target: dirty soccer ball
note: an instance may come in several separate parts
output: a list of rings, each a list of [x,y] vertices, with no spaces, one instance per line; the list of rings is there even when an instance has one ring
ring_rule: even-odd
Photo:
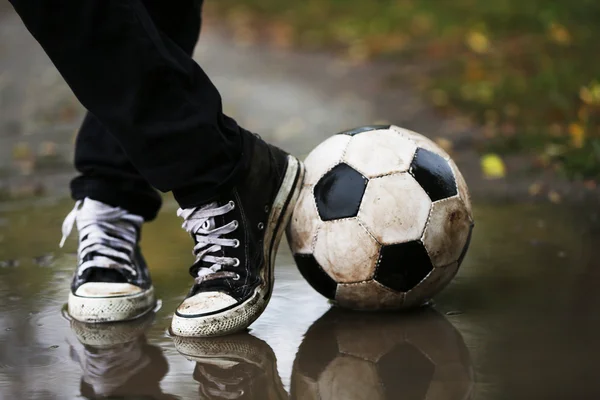
[[[467,185],[451,157],[436,144],[420,134],[394,126],[368,126],[334,135],[315,148],[305,160],[306,172],[305,182],[287,232],[291,249],[300,272],[315,290],[341,307],[357,309],[399,309],[422,305],[446,286],[456,274],[467,252],[473,226],[472,212]]]
[[[333,307],[308,329],[300,346],[293,367],[291,381],[291,399],[351,400],[358,399],[381,400],[388,399],[435,400],[462,400],[471,398],[474,384],[474,374],[470,355],[460,332],[443,316],[431,308],[401,316],[392,316],[369,313],[356,313]]]

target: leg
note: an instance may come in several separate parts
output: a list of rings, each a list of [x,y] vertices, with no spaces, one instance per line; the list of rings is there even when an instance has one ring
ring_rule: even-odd
[[[40,43],[83,105],[96,116],[114,137],[137,171],[154,187],[162,191],[172,191],[183,208],[199,205],[231,188],[248,165],[253,137],[247,134],[231,119],[223,115],[220,95],[202,69],[172,40],[157,28],[141,0],[122,1],[112,0],[10,0],[30,31]]]
[[[85,118],[77,138],[75,150],[75,166],[81,174],[72,181],[71,186],[73,200],[81,200],[87,197],[117,207],[121,207],[134,214],[143,216],[146,221],[154,219],[161,206],[161,197],[133,166],[119,143],[107,130],[97,118],[88,112]],[[146,0],[144,3],[157,27],[191,57],[201,29],[201,0],[184,0],[171,4],[158,0]]]
[[[38,40],[81,102],[112,134],[137,171],[154,187],[162,191],[172,190],[181,207],[177,213],[185,219],[183,226],[194,237],[196,261],[189,271],[194,278],[194,285],[178,309],[171,325],[173,333],[183,336],[207,336],[231,333],[245,329],[262,313],[271,297],[274,280],[274,266],[277,249],[296,202],[303,180],[303,166],[296,158],[266,143],[238,126],[235,121],[223,115],[220,95],[202,69],[172,40],[157,28],[141,0],[11,0],[27,27]],[[131,215],[119,215],[114,209],[103,210],[91,200],[89,209],[75,209],[64,226],[77,219],[81,240],[96,241],[87,246],[80,243],[81,263],[72,285],[69,303],[69,312],[92,308],[92,313],[82,313],[82,320],[100,322],[109,320],[104,315],[110,312],[113,319],[125,319],[109,310],[116,303],[114,293],[132,293],[127,297],[144,296],[144,309],[154,297],[149,279],[142,279],[145,269],[133,270],[137,264],[122,256],[122,250],[128,250],[128,256],[139,253],[135,238],[142,218]],[[114,239],[123,239],[112,249]],[[96,304],[102,313],[94,312]]]

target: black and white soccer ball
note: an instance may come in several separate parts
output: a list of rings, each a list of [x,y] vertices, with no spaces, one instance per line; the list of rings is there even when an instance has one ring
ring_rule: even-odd
[[[424,400],[428,399],[445,400],[465,400],[473,397],[474,373],[470,355],[461,334],[447,319],[432,308],[428,308],[404,315],[394,315],[371,313],[358,313],[334,307],[312,325],[305,334],[293,365],[290,393],[292,400],[309,399],[331,400],[336,399],[367,399],[371,400],[404,399]]]
[[[444,288],[455,276],[467,252],[473,227],[472,211],[467,185],[456,165],[447,153],[431,140],[417,133],[391,125],[363,127],[333,135],[315,148],[305,160],[306,174],[304,185],[287,231],[289,244],[300,272],[314,289],[340,306],[355,309],[399,309],[422,305]]]

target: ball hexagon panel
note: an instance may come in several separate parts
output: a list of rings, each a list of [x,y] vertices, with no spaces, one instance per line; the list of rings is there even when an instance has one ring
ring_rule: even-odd
[[[305,186],[315,185],[320,178],[328,171],[340,162],[347,146],[351,139],[351,136],[343,135],[334,135],[324,141],[309,153],[304,162],[305,168],[306,169],[304,183]]]
[[[457,261],[465,246],[469,235],[471,224],[470,215],[463,202],[458,196],[434,202],[431,209],[429,220],[424,232],[423,241],[434,267],[441,267]]]
[[[317,183],[314,188],[314,194],[319,215],[322,221],[326,221],[354,217],[358,214],[359,209],[367,184],[367,179],[354,169],[346,164],[342,163],[337,165],[325,174]]]
[[[458,193],[453,171],[448,161],[437,154],[422,148],[418,148],[410,168],[410,172],[428,194],[432,201],[437,201],[454,196]]]
[[[375,314],[371,317],[362,317],[351,318],[351,315],[345,314],[341,316],[343,323],[337,325],[337,330],[334,332],[337,337],[339,352],[343,354],[349,355],[376,363],[381,358],[395,347],[402,338],[392,329],[385,329],[388,325],[393,325],[393,322],[382,324],[379,317]]]
[[[458,190],[458,194],[463,201],[472,220],[472,208],[470,195],[468,187],[466,182],[463,176],[455,162],[450,158],[449,162],[453,170]]]
[[[287,236],[293,253],[300,253],[309,254],[313,252],[313,243],[315,239],[317,230],[321,223],[316,206],[314,196],[311,189],[305,189],[300,192],[300,195],[292,215],[292,219],[287,229]]]
[[[404,172],[408,170],[414,157],[415,152],[417,148],[414,142],[392,130],[387,129],[385,130],[376,130],[363,133],[353,138],[346,149],[343,160],[367,177],[372,178],[399,172]]]
[[[425,303],[442,290],[455,276],[458,270],[459,263],[455,262],[446,266],[435,268],[428,274],[428,276],[415,287],[406,293],[405,298],[405,307],[416,307]]]
[[[421,241],[413,241],[411,242],[383,246],[380,253],[380,258],[374,277],[376,281],[387,287],[400,292],[407,292],[417,286],[433,269],[429,256]]]
[[[385,354],[377,363],[378,375],[382,384],[386,392],[386,398],[419,399],[428,399],[427,395],[436,370],[436,366],[430,358],[409,342],[405,342],[395,346],[392,350]]]
[[[370,179],[363,197],[359,213],[359,218],[380,244],[395,244],[420,239],[426,225],[431,205],[430,199],[423,189],[409,173],[403,173]]]
[[[360,282],[372,278],[379,256],[380,246],[360,224],[360,223],[355,218],[323,223],[316,236],[313,254],[316,260],[326,273],[330,275],[337,283],[344,283]]]
[[[438,145],[433,141],[427,137],[423,135],[413,131],[393,125],[389,128],[401,134],[410,139],[415,143],[417,147],[425,149],[437,154],[448,161],[451,157]]]
[[[334,300],[337,287],[337,283],[325,272],[315,259],[312,254],[294,254],[295,261],[301,274],[308,283],[319,293],[325,297]]]
[[[356,128],[341,132],[339,134],[343,135],[354,136],[364,132],[367,132],[375,130],[389,129],[391,125],[373,125],[369,126],[365,126]]]
[[[346,308],[362,310],[377,309],[396,309],[402,306],[404,299],[404,295],[394,291],[373,280],[364,282],[347,284],[339,284],[337,288],[335,300],[339,305]]]
[[[383,392],[383,388],[380,383],[376,365],[368,361],[349,356],[340,355],[330,363],[321,376],[319,380],[319,387],[320,400],[359,399],[384,399]]]

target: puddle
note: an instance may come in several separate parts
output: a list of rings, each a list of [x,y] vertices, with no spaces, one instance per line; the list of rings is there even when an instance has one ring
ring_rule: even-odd
[[[75,261],[75,240],[63,250],[57,248],[63,216],[70,210],[71,203],[0,213],[0,262],[12,260],[10,267],[0,268],[0,399],[140,398],[165,399],[499,399],[600,399],[595,355],[600,353],[600,290],[600,263],[595,255],[600,241],[600,222],[597,212],[548,206],[514,205],[484,205],[475,209],[477,225],[469,255],[454,282],[436,299],[435,307],[411,313],[355,313],[334,309],[301,279],[284,243],[277,262],[277,280],[274,295],[266,312],[247,333],[208,340],[176,340],[166,334],[171,315],[192,282],[186,271],[192,259],[190,242],[171,209],[162,213],[157,221],[145,227],[142,244],[162,306],[146,317],[132,322],[107,325],[87,325],[68,320],[62,313]]]

